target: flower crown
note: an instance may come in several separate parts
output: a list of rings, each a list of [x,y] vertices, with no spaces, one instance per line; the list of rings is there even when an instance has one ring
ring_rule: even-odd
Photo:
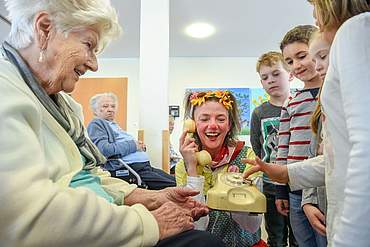
[[[233,101],[231,99],[231,95],[229,91],[209,91],[207,92],[193,92],[190,96],[190,101],[193,106],[199,106],[206,102],[209,99],[213,98],[218,99],[218,102],[222,104],[228,110],[232,109],[232,105]]]

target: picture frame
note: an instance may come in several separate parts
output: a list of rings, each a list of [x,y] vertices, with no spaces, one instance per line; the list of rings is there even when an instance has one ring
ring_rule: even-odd
[[[179,117],[180,107],[177,105],[170,105],[169,108],[169,115],[173,116],[174,118]]]

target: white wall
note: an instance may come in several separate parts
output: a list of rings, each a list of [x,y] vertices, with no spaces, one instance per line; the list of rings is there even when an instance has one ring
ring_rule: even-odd
[[[176,118],[174,133],[171,135],[171,140],[176,149],[178,147],[178,140],[182,130],[182,108],[184,93],[186,88],[232,87],[260,87],[259,79],[258,75],[255,71],[255,65],[257,58],[246,57],[244,58],[171,58],[169,68],[169,105],[180,105],[180,118]],[[136,136],[139,118],[138,110],[140,101],[139,96],[139,60],[134,57],[129,59],[99,59],[99,70],[95,73],[88,73],[86,77],[128,77],[128,97],[127,128],[128,132]],[[293,80],[292,87],[300,88],[303,85],[297,80]],[[158,145],[162,145],[159,140]]]

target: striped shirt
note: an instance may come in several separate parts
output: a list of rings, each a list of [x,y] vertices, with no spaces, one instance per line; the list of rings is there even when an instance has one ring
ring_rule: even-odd
[[[313,142],[314,137],[311,129],[310,122],[311,117],[315,109],[317,104],[319,88],[308,89],[298,90],[284,105],[281,112],[279,132],[278,151],[276,161],[277,164],[286,165],[307,159],[314,156],[311,145]],[[287,185],[277,185],[277,197],[280,199],[288,199],[288,189]],[[298,190],[297,194],[302,193]]]

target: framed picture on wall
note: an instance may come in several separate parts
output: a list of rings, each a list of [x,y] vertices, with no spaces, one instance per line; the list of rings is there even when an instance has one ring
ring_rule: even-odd
[[[174,118],[179,117],[179,106],[175,105],[170,105],[169,108],[169,115],[172,115]]]

